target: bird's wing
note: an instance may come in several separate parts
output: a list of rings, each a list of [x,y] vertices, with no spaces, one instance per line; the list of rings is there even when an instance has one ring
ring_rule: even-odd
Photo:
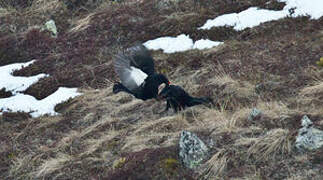
[[[121,53],[117,55],[116,54],[114,61],[114,68],[120,79],[122,84],[127,88],[130,90],[133,90],[139,87],[144,81],[148,75],[139,69],[130,65],[130,64],[132,57]]]
[[[154,60],[151,55],[149,51],[146,47],[141,44],[136,44],[136,45],[131,47],[127,49],[125,53],[134,58],[131,59],[130,65],[135,67],[146,73],[148,75],[153,75],[155,72],[154,64]]]

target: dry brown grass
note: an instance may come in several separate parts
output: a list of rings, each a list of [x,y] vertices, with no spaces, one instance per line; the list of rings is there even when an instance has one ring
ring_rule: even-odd
[[[90,26],[90,22],[92,17],[93,17],[94,13],[92,13],[88,15],[84,18],[77,20],[74,22],[73,23],[75,24],[74,27],[69,30],[69,32],[73,33],[74,32],[83,31]]]
[[[50,159],[44,162],[35,173],[37,178],[41,178],[51,174],[64,168],[69,162],[73,161],[73,158],[70,156],[66,154],[57,154],[59,155],[55,158]],[[63,172],[59,172],[58,174],[62,173]],[[58,175],[57,175],[58,177],[60,176]]]
[[[251,156],[255,157],[256,161],[274,159],[276,155],[285,154],[289,154],[292,150],[292,144],[290,134],[288,130],[280,129],[275,129],[268,132],[262,137],[255,139],[255,142],[248,150],[249,159]]]
[[[319,97],[323,96],[323,81],[316,81],[314,85],[303,88],[300,93],[301,96],[310,97],[314,97],[321,98]]]
[[[226,169],[228,161],[228,158],[225,149],[221,149],[215,154],[205,163],[206,167],[204,171],[205,174],[203,178],[208,179],[215,179],[222,178]]]
[[[208,19],[216,16],[220,13],[241,11],[253,5],[267,6],[265,1],[255,1],[243,0],[229,5],[224,1],[208,0],[194,4],[195,1],[180,1],[163,6],[152,1],[145,1],[139,4],[131,0],[121,3],[111,3],[107,1],[75,10],[68,10],[62,2],[57,0],[35,0],[33,5],[23,10],[7,9],[0,9],[0,18],[11,16],[4,25],[10,28],[0,32],[5,36],[11,33],[21,33],[21,41],[26,38],[24,33],[31,27],[40,26],[53,15],[62,36],[55,40],[39,42],[53,47],[41,52],[39,65],[25,72],[31,74],[40,70],[49,71],[53,76],[52,80],[42,81],[39,86],[33,86],[34,90],[45,89],[49,92],[57,84],[69,86],[82,86],[83,95],[69,102],[61,104],[58,110],[63,115],[54,117],[27,118],[15,123],[4,122],[0,116],[0,139],[2,148],[0,152],[0,179],[103,179],[110,176],[109,172],[118,170],[125,174],[121,166],[113,169],[113,163],[125,160],[125,164],[129,163],[123,154],[135,154],[136,158],[146,160],[146,153],[153,152],[148,162],[157,165],[155,155],[168,158],[160,149],[178,146],[179,135],[182,130],[188,130],[196,133],[210,148],[210,158],[205,163],[205,172],[199,177],[206,179],[220,179],[226,177],[230,179],[306,179],[320,173],[317,166],[308,167],[309,159],[295,156],[292,149],[294,133],[299,122],[298,117],[305,113],[315,115],[316,123],[322,122],[322,108],[321,104],[323,94],[322,71],[311,65],[323,54],[320,44],[322,20],[309,20],[305,18],[289,19],[268,23],[240,32],[236,32],[229,28],[216,28],[206,31],[195,30]],[[165,54],[160,51],[153,52],[157,71],[166,74],[174,84],[182,86],[187,92],[195,96],[211,96],[218,105],[210,109],[203,106],[191,107],[177,114],[171,111],[161,112],[165,107],[165,102],[157,102],[153,100],[141,101],[126,93],[112,94],[112,82],[118,79],[113,72],[111,57],[120,47],[132,45],[137,40],[143,41],[162,36],[174,36],[184,32],[194,39],[209,38],[213,40],[226,40],[224,45],[204,51],[195,50],[179,53]],[[283,85],[265,94],[255,94],[255,84],[268,81],[277,81]],[[249,114],[254,107],[262,111],[262,115],[253,121],[248,120]],[[20,39],[12,46],[24,51],[25,46],[18,47]],[[142,167],[131,163],[130,168]],[[182,168],[181,164],[176,163],[176,168]],[[172,149],[174,155],[178,152]],[[290,31],[296,29],[297,33]]]

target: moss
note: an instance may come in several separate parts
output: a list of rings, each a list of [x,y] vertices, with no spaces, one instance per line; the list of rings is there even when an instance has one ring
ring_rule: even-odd
[[[163,160],[162,161],[162,167],[166,172],[167,173],[172,174],[176,173],[176,171],[180,164],[178,160],[173,158],[168,158]]]
[[[16,157],[14,153],[12,152],[13,153],[9,153],[8,156],[9,159],[14,159]]]
[[[323,67],[323,57],[321,57],[319,61],[316,62],[317,65],[321,67]]]
[[[113,140],[109,142],[108,143],[106,146],[106,150],[111,151],[113,153],[117,153],[116,150],[117,146],[118,148],[119,142],[118,140]]]
[[[121,157],[120,159],[114,161],[113,164],[113,169],[115,169],[122,168],[124,165],[126,161],[126,158],[125,157]]]

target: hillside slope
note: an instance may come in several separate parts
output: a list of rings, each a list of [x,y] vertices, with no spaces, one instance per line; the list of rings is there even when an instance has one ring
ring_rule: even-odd
[[[295,148],[295,140],[303,116],[307,115],[313,122],[316,128],[323,130],[323,68],[315,64],[323,55],[323,17],[313,20],[308,17],[286,18],[261,24],[255,27],[237,31],[230,27],[218,27],[207,30],[198,30],[207,20],[222,14],[239,12],[255,6],[273,10],[282,10],[285,4],[272,0],[241,0],[237,1],[215,0],[196,1],[192,0],[178,0],[142,1],[128,0],[115,2],[100,0],[69,1],[61,0],[28,0],[11,4],[7,1],[2,1],[0,12],[0,66],[17,62],[26,62],[33,59],[37,60],[33,65],[14,72],[14,75],[29,76],[44,73],[51,75],[42,79],[23,92],[42,100],[61,87],[78,87],[83,95],[60,104],[54,109],[62,115],[32,118],[26,113],[4,113],[0,117],[0,179],[184,179],[323,179],[323,148],[305,153],[298,152]],[[154,100],[142,101],[124,93],[112,94],[112,83],[118,80],[112,65],[112,57],[119,49],[128,47],[139,41],[143,42],[163,36],[176,36],[183,33],[188,35],[194,40],[206,38],[216,41],[225,41],[222,45],[207,50],[196,50],[167,54],[160,51],[152,51],[157,71],[166,74],[172,83],[182,86],[186,91],[195,96],[210,96],[216,101],[216,107],[195,106],[179,113],[162,111],[166,103]],[[210,157],[198,169],[192,170],[183,167],[178,156],[178,140],[182,130],[188,130],[197,134],[210,148]],[[51,37],[48,32],[40,31],[40,27],[49,19],[53,19],[58,27],[58,38]],[[249,115],[253,108],[261,109],[262,115],[250,121]],[[12,95],[5,91],[0,91],[0,99]]]

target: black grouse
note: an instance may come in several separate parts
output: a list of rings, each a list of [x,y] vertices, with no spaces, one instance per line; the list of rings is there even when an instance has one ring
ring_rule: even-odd
[[[151,55],[148,49],[141,44],[139,44],[127,49],[115,56],[114,63],[114,68],[120,79],[121,83],[120,82],[114,85],[113,89],[113,93],[117,93],[123,91],[131,94],[135,96],[136,98],[144,100],[155,98],[157,98],[159,86],[164,83],[168,86],[169,82],[167,78],[162,74],[156,74],[154,66],[154,60]]]
[[[211,98],[207,97],[203,97],[197,98],[199,97],[193,97],[188,94],[184,89],[179,86],[175,85],[171,85],[167,86],[159,93],[158,98],[161,99],[166,99],[167,102],[165,111],[166,111],[171,107],[173,108],[176,113],[179,110],[183,110],[187,107],[189,107],[201,104],[210,104],[214,105],[213,101]]]

